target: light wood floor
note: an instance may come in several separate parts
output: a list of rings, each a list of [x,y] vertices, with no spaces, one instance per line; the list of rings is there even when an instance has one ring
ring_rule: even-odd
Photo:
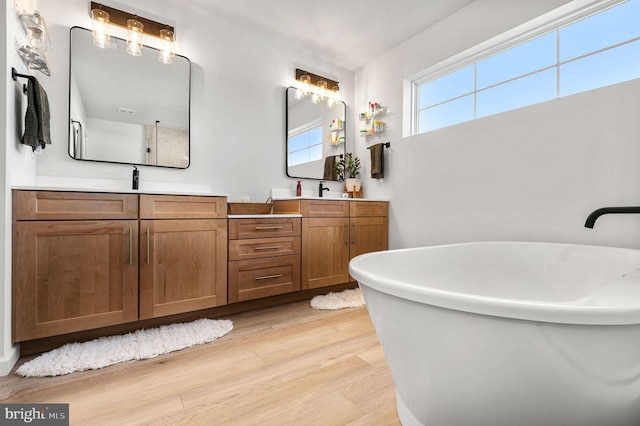
[[[305,301],[226,317],[234,322],[234,331],[214,342],[148,360],[120,364],[95,371],[81,372],[54,378],[22,378],[13,374],[0,378],[0,402],[70,403],[71,425],[126,425],[141,424],[164,425],[399,425],[395,404],[395,392],[390,374],[365,307],[332,311],[312,310]],[[17,365],[31,359],[23,358]]]

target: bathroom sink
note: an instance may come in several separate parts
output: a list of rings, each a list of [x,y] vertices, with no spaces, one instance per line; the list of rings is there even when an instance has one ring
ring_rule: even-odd
[[[231,202],[227,204],[227,215],[237,215],[260,214],[270,214],[272,210],[273,204],[271,203],[260,203],[238,202]]]

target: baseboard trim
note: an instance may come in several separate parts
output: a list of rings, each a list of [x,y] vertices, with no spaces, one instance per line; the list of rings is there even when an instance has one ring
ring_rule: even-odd
[[[13,368],[17,362],[20,356],[20,345],[15,343],[10,349],[8,354],[0,359],[0,377],[9,375]]]

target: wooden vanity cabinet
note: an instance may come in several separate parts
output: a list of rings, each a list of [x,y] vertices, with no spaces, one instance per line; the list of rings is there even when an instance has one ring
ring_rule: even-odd
[[[132,194],[13,190],[14,217],[13,236],[13,341],[25,341],[126,323],[144,319],[197,310],[226,304],[227,233],[226,198],[220,197],[177,196]]]
[[[361,254],[388,249],[388,202],[351,201],[350,206],[350,259],[351,259]]]
[[[300,279],[301,219],[297,217],[281,217],[274,216],[263,218],[229,218],[229,263],[228,267],[229,303],[233,303],[293,292],[300,290]]]
[[[36,191],[13,191],[14,221],[13,239],[13,341],[23,341],[134,321],[138,318],[138,218],[138,195]]]
[[[223,305],[227,303],[227,284],[226,280],[227,256],[227,235],[226,202],[224,198],[212,197],[151,195],[141,194],[140,199],[140,314],[140,319],[152,318],[192,311]]]
[[[388,203],[371,201],[313,200],[298,200],[303,217],[302,222],[302,289],[311,289],[345,283],[353,281],[348,272],[348,264],[351,258],[364,253],[388,249]],[[291,204],[285,207],[291,209]]]
[[[302,289],[311,289],[349,282],[348,264],[349,260],[349,217],[303,217],[302,247]]]

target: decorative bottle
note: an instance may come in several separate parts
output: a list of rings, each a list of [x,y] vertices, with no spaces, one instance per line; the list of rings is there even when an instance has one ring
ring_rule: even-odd
[[[302,194],[301,181],[299,180],[297,181],[296,192],[296,196],[300,197]]]

